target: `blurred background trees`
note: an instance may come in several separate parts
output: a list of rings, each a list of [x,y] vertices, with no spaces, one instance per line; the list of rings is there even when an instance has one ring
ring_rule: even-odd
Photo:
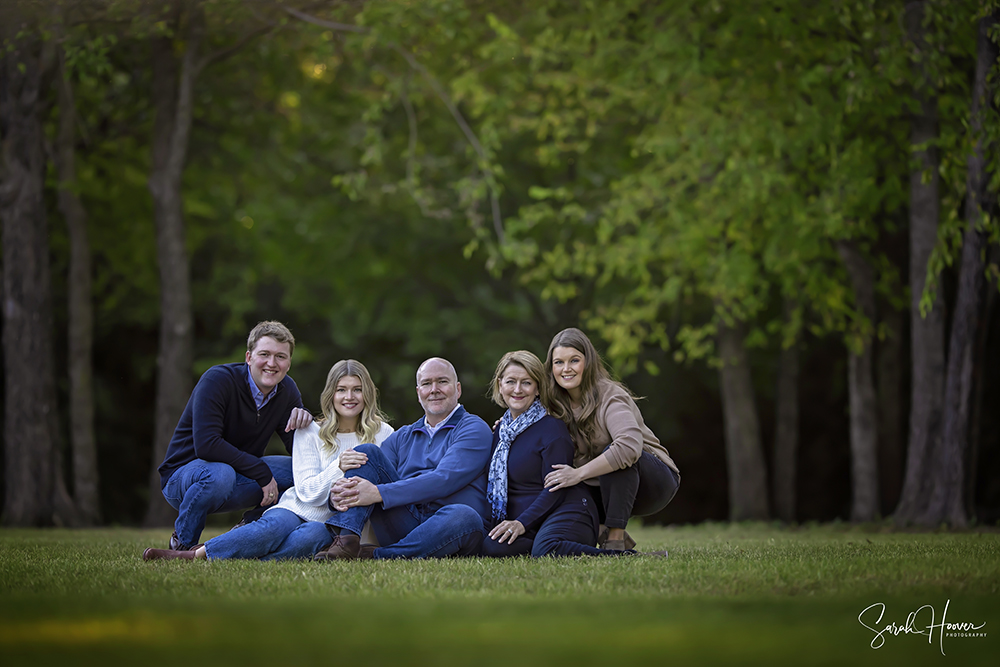
[[[1000,396],[997,294],[997,2],[854,3],[626,1],[239,2],[219,0],[32,3],[25,0],[4,5],[0,201],[4,235],[4,522],[15,525],[169,522],[155,469],[193,383],[209,365],[241,358],[246,332],[260,319],[281,319],[299,341],[291,372],[313,410],[330,364],[350,356],[368,365],[396,426],[416,419],[412,371],[428,355],[447,355],[460,370],[465,405],[491,423],[501,412],[485,396],[494,364],[505,351],[524,347],[542,356],[553,333],[569,325],[587,330],[621,378],[643,397],[643,415],[683,468],[684,489],[657,521],[753,519],[868,521],[894,514],[898,524],[959,525],[1000,519],[1000,424],[990,408]]]

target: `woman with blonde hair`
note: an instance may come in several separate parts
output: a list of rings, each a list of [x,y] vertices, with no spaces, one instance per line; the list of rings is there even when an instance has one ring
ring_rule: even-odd
[[[612,378],[589,338],[578,328],[566,328],[551,340],[545,363],[548,383],[556,409],[567,422],[575,444],[574,465],[558,465],[545,476],[545,486],[552,491],[575,487],[582,482],[594,489],[598,488],[604,526],[598,538],[598,545],[610,549],[630,549],[636,545],[625,530],[629,517],[650,515],[662,510],[672,499],[680,484],[679,470],[667,451],[645,423],[632,393],[622,384]]]
[[[340,360],[330,369],[320,401],[322,416],[307,427],[296,430],[292,450],[294,486],[285,491],[277,504],[270,508],[255,522],[243,525],[187,551],[148,549],[143,553],[143,560],[174,559],[249,559],[272,560],[309,557],[329,544],[330,536],[324,522],[332,515],[328,502],[330,487],[348,471],[367,462],[367,455],[353,450],[360,443],[381,444],[393,431],[378,406],[378,392],[365,366],[356,360]]]
[[[491,395],[496,404],[508,408],[494,430],[493,451],[488,475],[487,498],[492,508],[493,524],[483,542],[482,555],[496,557],[530,554],[537,557],[549,555],[620,555],[624,550],[601,550],[593,547],[597,537],[597,511],[588,491],[583,488],[564,488],[551,492],[544,488],[543,480],[547,472],[572,463],[574,447],[565,423],[549,414],[550,398],[545,368],[540,360],[531,352],[520,350],[505,354],[498,364],[493,378]]]

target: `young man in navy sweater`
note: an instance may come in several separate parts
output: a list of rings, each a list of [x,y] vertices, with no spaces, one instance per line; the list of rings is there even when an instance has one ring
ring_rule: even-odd
[[[294,347],[294,338],[288,328],[277,321],[260,322],[250,333],[247,342],[246,362],[215,365],[203,374],[193,391],[176,428],[159,471],[164,499],[179,512],[169,549],[189,550],[198,543],[208,514],[232,511],[256,505],[267,507],[277,502],[281,493],[293,484],[291,456],[263,456],[271,434],[278,433],[290,455],[292,450],[294,429],[308,425],[313,417],[303,409],[300,392],[288,372]]]

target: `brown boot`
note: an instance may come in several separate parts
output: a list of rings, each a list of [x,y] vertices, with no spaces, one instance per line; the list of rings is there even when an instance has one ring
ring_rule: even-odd
[[[607,540],[605,535],[604,545],[599,545],[600,548],[623,551],[627,550],[631,550],[635,548],[636,544],[635,540],[625,531],[624,536],[622,540]]]
[[[363,560],[374,559],[374,550],[379,546],[372,544],[362,544],[359,552],[358,559]]]
[[[317,561],[326,560],[334,560],[338,559],[347,560],[352,560],[358,558],[361,550],[360,536],[348,532],[344,532],[334,538],[330,546],[314,555],[312,559]]]
[[[175,559],[196,560],[195,549],[189,550],[181,550],[165,549],[147,548],[142,555],[143,561],[160,560],[171,560]]]

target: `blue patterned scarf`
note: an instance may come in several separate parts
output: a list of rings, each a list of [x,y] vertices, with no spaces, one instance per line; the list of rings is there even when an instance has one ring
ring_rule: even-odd
[[[508,471],[507,466],[510,447],[519,434],[548,414],[537,397],[530,407],[516,418],[512,418],[509,409],[502,417],[499,426],[499,442],[491,460],[488,477],[487,497],[492,507],[492,515],[495,522],[499,522],[505,519],[506,515],[508,484]]]

